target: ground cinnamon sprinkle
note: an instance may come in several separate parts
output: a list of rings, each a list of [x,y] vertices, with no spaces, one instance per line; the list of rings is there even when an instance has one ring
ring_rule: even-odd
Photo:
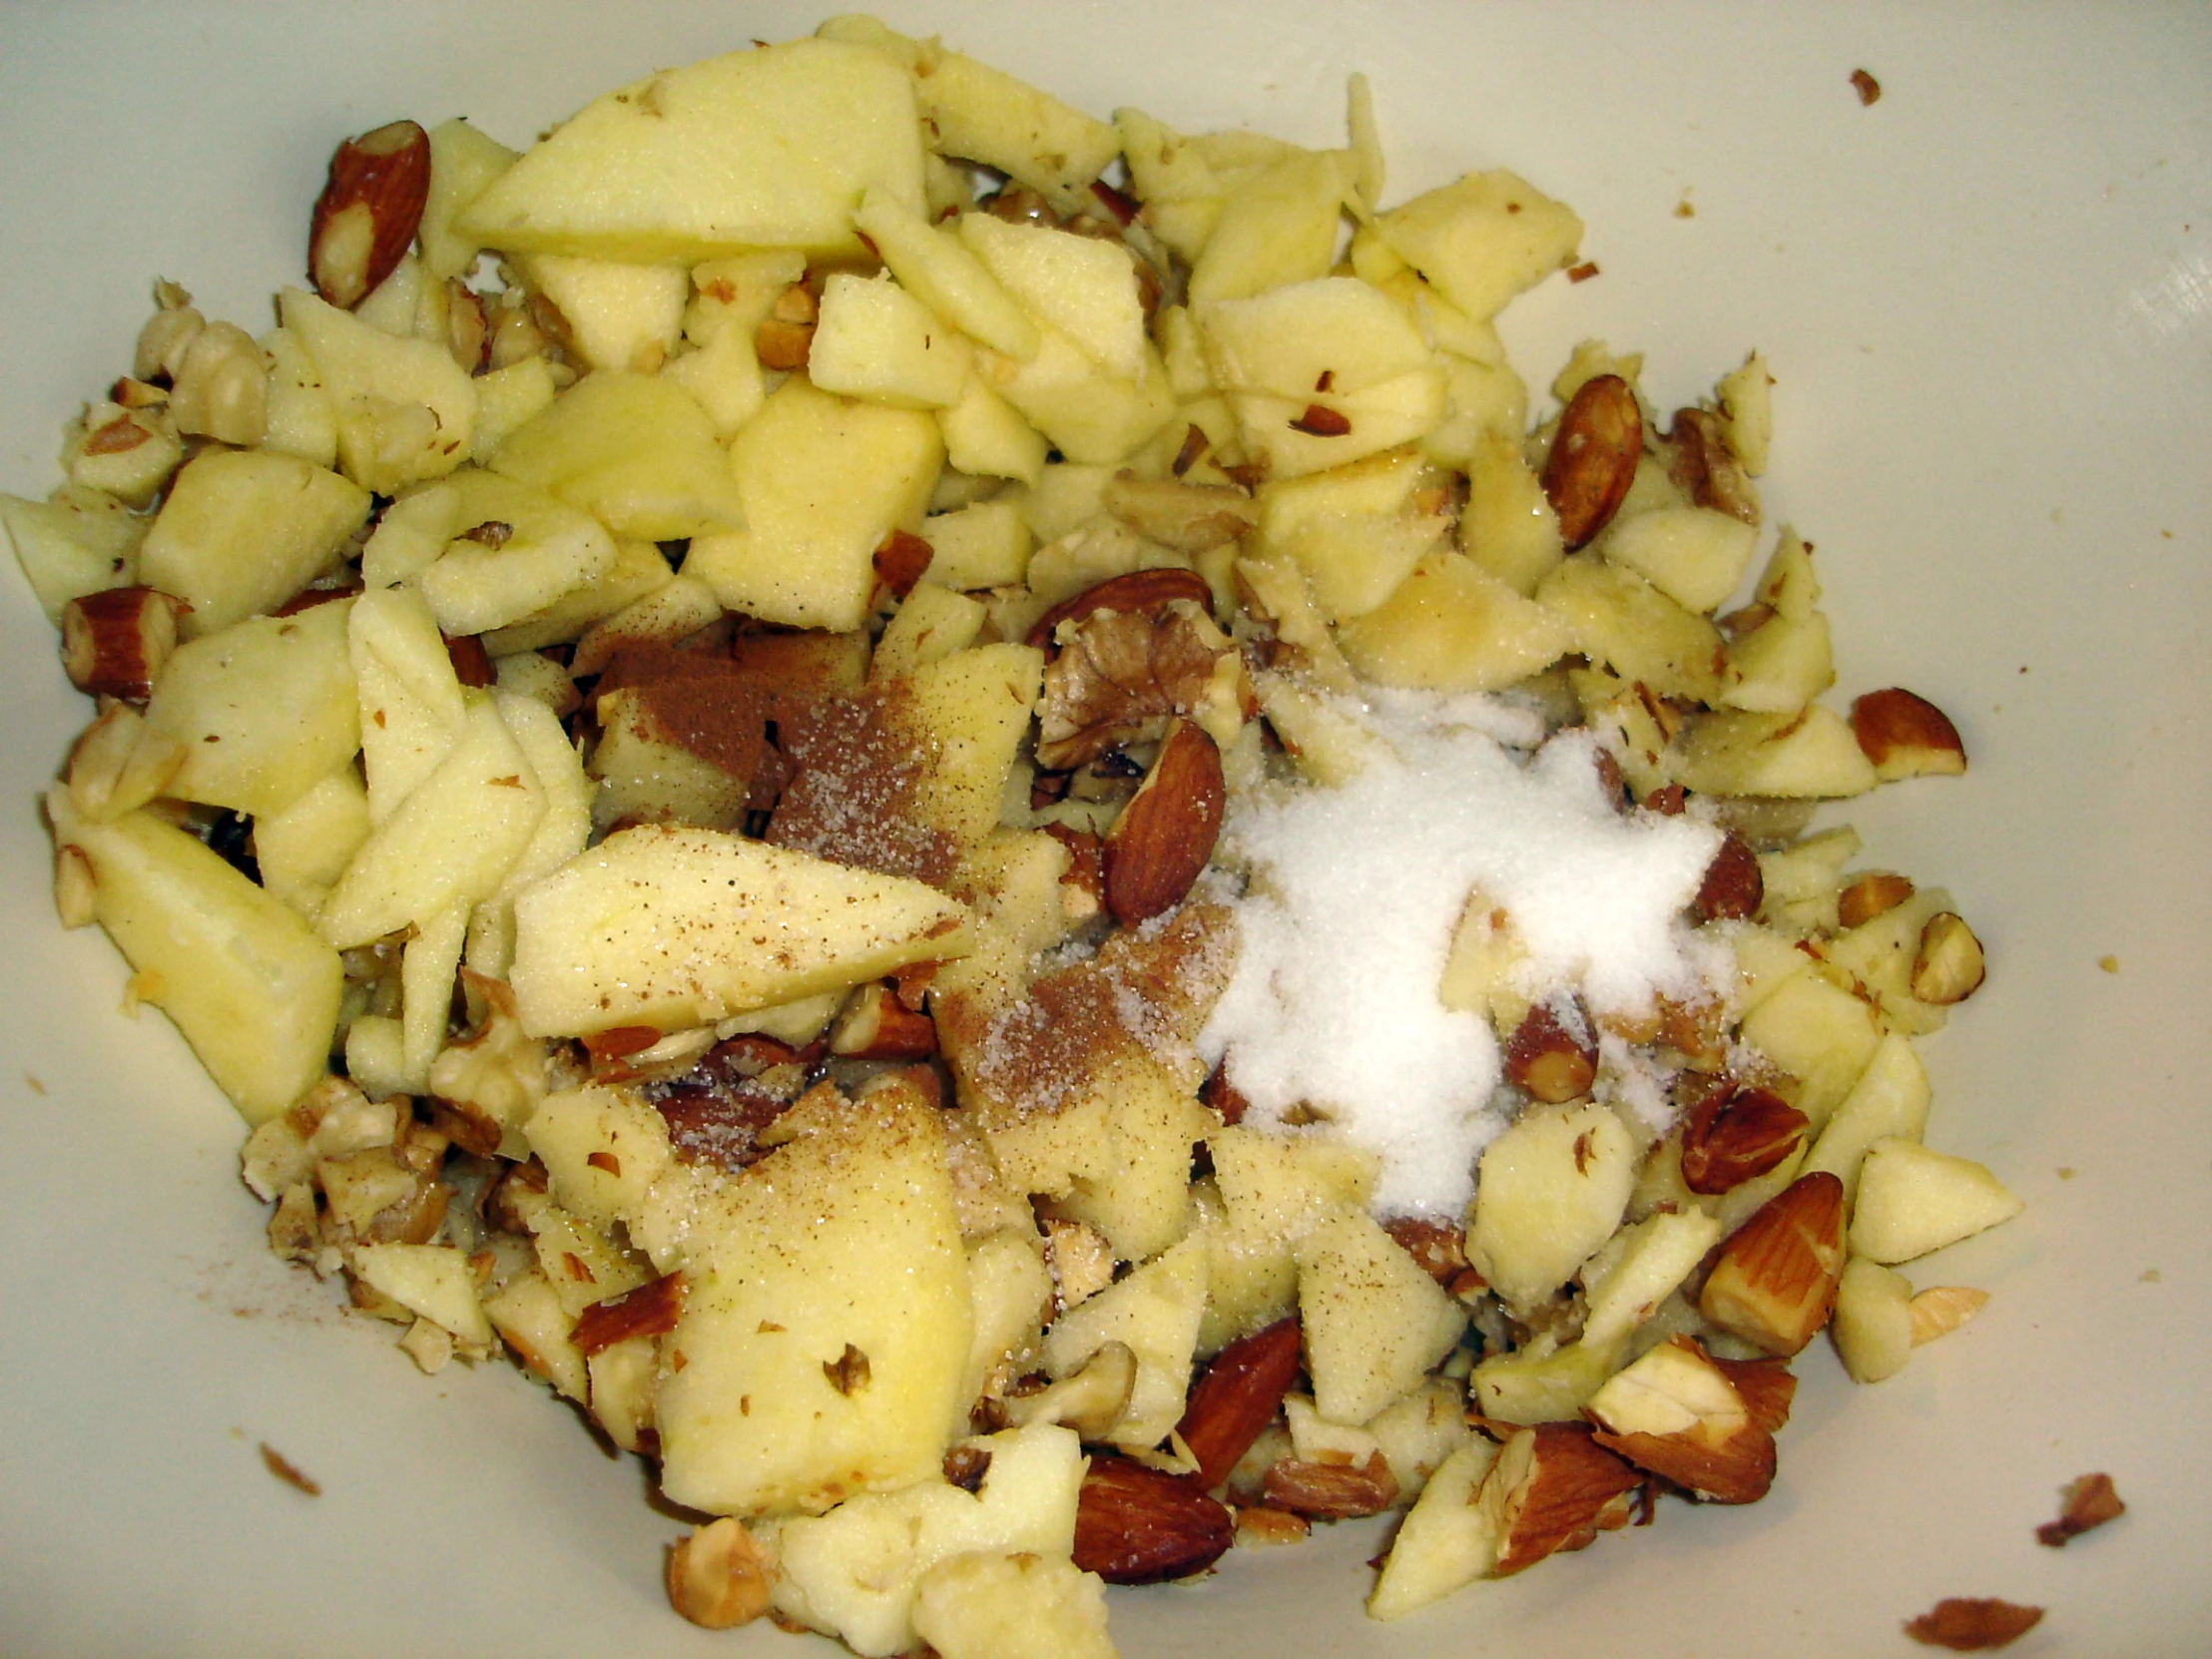
[[[824,698],[780,716],[780,748],[796,774],[785,790],[765,838],[772,843],[850,865],[942,885],[955,872],[960,850],[953,836],[920,821],[917,811],[918,792],[933,766],[902,687],[888,686],[851,697]]]

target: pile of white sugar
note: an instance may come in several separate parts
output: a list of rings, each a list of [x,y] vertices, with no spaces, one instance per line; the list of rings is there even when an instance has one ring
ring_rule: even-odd
[[[1716,982],[1716,952],[1682,918],[1720,841],[1718,830],[1687,818],[1615,810],[1599,781],[1592,738],[1564,732],[1527,757],[1541,734],[1530,715],[1490,699],[1397,697],[1372,705],[1364,718],[1381,741],[1363,774],[1342,788],[1289,787],[1237,798],[1224,828],[1225,848],[1251,868],[1251,889],[1237,902],[1238,964],[1199,1041],[1206,1059],[1222,1061],[1255,1126],[1279,1126],[1294,1108],[1310,1108],[1382,1161],[1374,1207],[1379,1214],[1457,1217],[1472,1194],[1474,1158],[1505,1122],[1493,1100],[1501,1081],[1500,1048],[1482,1015],[1445,1010],[1437,993],[1457,921],[1474,890],[1505,911],[1527,951],[1525,990],[1535,997],[1577,990],[1593,1012],[1648,1010],[1655,992],[1690,999]]]

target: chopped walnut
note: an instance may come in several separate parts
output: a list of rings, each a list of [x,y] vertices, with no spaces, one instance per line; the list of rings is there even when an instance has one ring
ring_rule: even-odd
[[[1037,764],[1048,771],[1072,770],[1110,749],[1159,740],[1177,715],[1211,728],[1219,722],[1207,717],[1227,711],[1240,720],[1237,701],[1242,666],[1234,646],[1195,602],[1179,599],[1152,616],[1099,610],[1087,618],[1046,669],[1037,746]]]

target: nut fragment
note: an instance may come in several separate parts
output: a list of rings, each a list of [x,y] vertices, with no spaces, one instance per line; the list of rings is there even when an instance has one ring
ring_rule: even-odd
[[[1271,1465],[1263,1479],[1263,1494],[1270,1505],[1299,1514],[1326,1519],[1351,1518],[1381,1513],[1397,1501],[1398,1483],[1380,1449],[1360,1465],[1284,1458]]]
[[[779,295],[769,315],[756,327],[755,350],[762,366],[775,371],[797,371],[806,367],[819,317],[819,300],[802,282],[790,285]]]
[[[1685,1185],[1693,1192],[1708,1196],[1720,1195],[1781,1165],[1802,1143],[1809,1119],[1773,1092],[1762,1088],[1724,1086],[1709,1093],[1692,1111],[1684,1125],[1681,1165]]]
[[[1952,722],[1932,703],[1903,688],[1891,688],[1864,695],[1853,703],[1851,722],[1859,746],[1883,782],[1920,775],[1956,775],[1965,773],[1967,764],[1961,740]]]
[[[1747,919],[1757,913],[1764,898],[1763,876],[1758,857],[1747,838],[1737,830],[1729,829],[1704,875],[1691,909],[1699,921]]]
[[[415,236],[427,196],[430,171],[430,148],[427,133],[416,123],[402,119],[340,144],[332,158],[325,187],[314,206],[310,223],[308,270],[318,295],[333,305],[350,310],[389,276],[404,257]]]
[[[663,1276],[635,1289],[587,1306],[578,1316],[570,1338],[580,1352],[588,1358],[627,1338],[660,1336],[674,1330],[683,1311],[686,1282],[681,1271]]]
[[[1504,1576],[1520,1571],[1553,1553],[1586,1547],[1611,1519],[1616,1501],[1640,1487],[1644,1478],[1629,1462],[1596,1443],[1592,1429],[1586,1424],[1551,1422],[1516,1429],[1505,1441],[1476,1495],[1476,1506],[1486,1511],[1499,1548],[1492,1575]]]
[[[1943,1598],[1931,1611],[1905,1624],[1905,1632],[1918,1642],[1956,1651],[1982,1651],[2004,1647],[2035,1626],[2044,1614],[2042,1608],[2015,1604],[1993,1598]]]
[[[1597,1046],[1586,1022],[1577,1019],[1572,1030],[1548,1002],[1532,1005],[1506,1045],[1503,1068],[1507,1079],[1538,1100],[1552,1105],[1575,1100],[1588,1092],[1596,1077]]]
[[[1761,511],[1755,488],[1727,440],[1725,421],[1718,413],[1688,406],[1677,411],[1665,439],[1669,477],[1695,505],[1726,513],[1756,527],[1760,523]]]
[[[1709,1501],[1735,1504],[1758,1501],[1771,1486],[1777,1462],[1772,1433],[1753,1416],[1741,1392],[1693,1340],[1679,1336],[1662,1343],[1605,1382],[1584,1409],[1597,1428],[1596,1441],[1637,1465]]]
[[[1211,608],[1213,591],[1201,574],[1176,566],[1135,571],[1109,579],[1051,607],[1030,629],[1025,643],[1051,653],[1056,650],[1059,625],[1068,622],[1080,623],[1099,611],[1112,611],[1152,616],[1162,613],[1178,598]]]
[[[177,617],[185,606],[155,588],[106,588],[98,593],[86,593],[62,607],[62,668],[69,671],[69,684],[91,697],[119,697],[128,704],[144,705],[153,692],[153,683],[177,646]]]
[[[1579,387],[1563,412],[1541,476],[1543,490],[1558,518],[1563,543],[1570,552],[1584,546],[1602,530],[1618,510],[1633,482],[1642,447],[1642,418],[1633,389],[1617,374],[1595,376]]]
[[[1405,1216],[1383,1223],[1384,1231],[1407,1252],[1429,1276],[1447,1288],[1468,1268],[1463,1228],[1455,1224]]]
[[[1313,402],[1304,412],[1289,423],[1293,429],[1312,436],[1329,437],[1349,435],[1353,429],[1351,418],[1339,409]]]
[[[2036,1533],[2039,1542],[2052,1547],[2061,1547],[2071,1538],[2117,1518],[2125,1512],[2125,1504],[2118,1496],[2110,1476],[2102,1471],[2079,1476],[2064,1488],[2061,1513],[2058,1519],[2038,1526]]]
[[[1219,751],[1212,738],[1190,721],[1176,720],[1147,776],[1104,839],[1105,901],[1116,921],[1131,927],[1169,910],[1182,901],[1210,857],[1220,830],[1226,802],[1226,786]]]
[[[1119,1341],[1105,1343],[1077,1372],[1030,1394],[1010,1394],[1004,1401],[1008,1425],[1018,1427],[1042,1420],[1072,1428],[1086,1441],[1104,1441],[1127,1407],[1137,1380],[1138,1364],[1134,1351]]]
[[[1930,1288],[1915,1295],[1910,1302],[1912,1346],[1917,1347],[1950,1333],[1972,1318],[1988,1300],[1988,1293],[1969,1287],[1942,1286]]]
[[[896,597],[903,600],[921,579],[933,559],[934,549],[926,540],[905,530],[893,528],[873,553],[872,562],[877,578]]]
[[[1072,1552],[1075,1565],[1114,1584],[1140,1584],[1189,1576],[1210,1566],[1234,1541],[1234,1521],[1228,1508],[1211,1497],[1194,1478],[1151,1468],[1116,1453],[1094,1453],[1080,1489]]]
[[[1105,510],[1148,540],[1192,556],[1232,541],[1243,541],[1255,526],[1259,513],[1258,502],[1241,490],[1229,486],[1187,484],[1175,481],[1141,479],[1126,469],[1107,482],[1100,501]]]
[[[1985,977],[1985,961],[1981,943],[1963,919],[1951,911],[1942,911],[1931,916],[1923,928],[1909,983],[1914,996],[1924,1002],[1946,1006],[1963,1000],[1979,988]]]
[[[1299,1368],[1302,1332],[1297,1319],[1287,1319],[1227,1346],[1192,1387],[1178,1431],[1198,1463],[1198,1480],[1209,1489],[1219,1486],[1277,1413]]]
[[[1800,1178],[1750,1218],[1725,1243],[1700,1295],[1699,1310],[1710,1323],[1779,1358],[1798,1354],[1829,1319],[1845,1259],[1845,1198],[1840,1178],[1822,1170]]]
[[[876,1060],[919,1060],[937,1052],[935,1027],[929,1016],[906,1009],[891,986],[879,982],[858,987],[834,1022],[830,1035],[830,1052],[849,1058]]]
[[[1748,1360],[1716,1360],[1712,1363],[1726,1375],[1744,1400],[1753,1420],[1770,1433],[1777,1433],[1788,1421],[1798,1382],[1783,1361],[1770,1359]]]
[[[726,1629],[749,1623],[768,1610],[775,1566],[740,1520],[726,1516],[703,1527],[672,1547],[666,1570],[667,1593],[674,1610],[690,1621],[708,1629]]]
[[[91,859],[80,846],[64,842],[56,848],[54,887],[56,908],[63,927],[72,929],[88,925],[97,919],[97,878]]]
[[[1871,871],[1857,876],[1843,887],[1838,896],[1839,927],[1849,930],[1895,908],[1913,895],[1916,885],[1906,876],[1889,872]]]

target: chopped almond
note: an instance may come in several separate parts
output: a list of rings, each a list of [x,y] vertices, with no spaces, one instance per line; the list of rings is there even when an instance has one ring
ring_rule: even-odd
[[[1794,1357],[1829,1320],[1845,1259],[1845,1200],[1841,1180],[1824,1170],[1800,1178],[1760,1210],[1726,1241],[1700,1295],[1699,1310],[1710,1323],[1779,1358]]]

